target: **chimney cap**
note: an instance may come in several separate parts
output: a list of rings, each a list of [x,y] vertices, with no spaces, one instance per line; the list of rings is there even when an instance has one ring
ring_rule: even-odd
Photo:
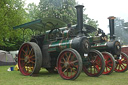
[[[75,8],[82,7],[83,8],[85,6],[81,5],[76,5]]]
[[[111,16],[109,16],[108,19],[115,19],[117,17]]]

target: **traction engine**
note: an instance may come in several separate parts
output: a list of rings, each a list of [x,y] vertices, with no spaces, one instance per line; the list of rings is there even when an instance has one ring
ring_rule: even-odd
[[[85,27],[88,25],[83,25],[83,9],[84,6],[80,5],[78,5],[77,7],[76,5],[77,13],[77,25],[73,25],[73,26],[68,25],[68,27],[60,28],[54,28],[50,30],[48,30],[42,35],[37,36],[33,36],[30,42],[26,42],[22,44],[19,50],[18,57],[18,63],[19,69],[22,74],[26,76],[37,74],[38,74],[40,70],[42,67],[47,69],[50,72],[55,72],[55,68],[57,68],[57,70],[60,75],[63,79],[69,80],[73,80],[77,78],[80,74],[82,70],[89,76],[99,76],[103,73],[105,66],[105,61],[103,56],[102,53],[97,50],[93,49],[92,48],[90,43],[92,43],[87,37],[84,33],[83,28],[83,26]],[[30,27],[28,26],[27,26],[28,28]],[[25,25],[20,25],[23,26]]]
[[[97,35],[95,37],[91,37],[89,38],[91,43],[91,49],[96,49],[100,51],[100,53],[101,51],[105,59],[105,68],[103,74],[107,74],[106,75],[110,74],[114,71],[119,72],[123,72],[127,71],[128,67],[128,56],[123,52],[121,52],[121,46],[119,41],[115,40],[114,29],[114,21],[115,17],[112,16],[107,19],[109,19],[110,35],[110,39],[109,41],[106,34],[105,36],[105,34],[100,28],[97,32]]]

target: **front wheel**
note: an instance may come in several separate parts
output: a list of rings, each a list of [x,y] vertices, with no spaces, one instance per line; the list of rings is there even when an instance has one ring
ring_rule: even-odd
[[[90,51],[87,57],[86,58],[86,62],[84,62],[83,67],[83,71],[89,76],[96,77],[100,76],[103,72],[105,67],[105,63],[103,55],[97,50],[90,50]]]
[[[105,68],[103,74],[108,75],[112,73],[114,71],[116,63],[115,64],[115,60],[113,56],[113,55],[107,52],[102,52],[103,55],[105,59]]]
[[[124,53],[122,51],[118,59],[116,59],[116,66],[115,71],[118,72],[123,72],[127,71],[128,67],[128,56]]]
[[[57,66],[58,72],[63,79],[70,80],[75,80],[80,74],[82,70],[82,60],[80,55],[76,50],[69,48],[64,50],[59,54],[57,61]]]

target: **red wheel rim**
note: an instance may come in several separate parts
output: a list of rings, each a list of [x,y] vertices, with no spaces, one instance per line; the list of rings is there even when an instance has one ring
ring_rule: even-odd
[[[127,57],[123,54],[121,52],[121,54],[119,58],[120,59],[116,59],[117,62],[115,70],[117,72],[122,72],[126,71],[128,66],[127,67],[128,61]]]
[[[102,69],[102,61],[100,57],[96,54],[95,53],[91,53],[87,56],[89,56],[88,59],[89,62],[88,65],[84,66],[83,65],[83,69],[86,74],[90,76],[94,76],[100,73]]]
[[[113,68],[114,63],[112,59],[108,54],[104,53],[102,53],[105,59],[105,68],[103,74],[109,74],[114,67]]]
[[[78,60],[75,54],[70,51],[65,51],[62,53],[61,54],[58,60],[58,68],[59,74],[60,74],[62,78],[66,79],[70,79],[74,78],[78,71],[79,65],[78,64]]]
[[[19,69],[22,74],[27,76],[28,75],[32,74],[33,70],[34,70],[35,62],[35,54],[33,48],[32,49],[31,45],[27,44],[24,44],[21,48],[18,55],[18,63]]]

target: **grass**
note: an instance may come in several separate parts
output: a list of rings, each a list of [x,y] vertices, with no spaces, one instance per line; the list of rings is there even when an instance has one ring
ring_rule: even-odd
[[[127,71],[124,73],[120,73],[114,72],[110,75],[102,75],[98,77],[91,77],[87,76],[83,71],[81,74],[77,79],[73,81],[71,80],[64,80],[58,75],[60,74],[52,74],[48,73],[45,69],[41,69],[41,70],[38,76],[34,77],[30,76],[24,76],[18,71],[12,71],[8,72],[7,69],[12,66],[0,66],[0,85],[128,85],[128,71]]]

